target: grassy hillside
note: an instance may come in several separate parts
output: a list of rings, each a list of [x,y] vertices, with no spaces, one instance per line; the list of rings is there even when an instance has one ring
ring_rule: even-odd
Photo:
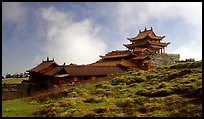
[[[45,104],[44,108],[34,114],[38,116],[56,117],[75,116],[135,116],[139,117],[144,116],[164,116],[168,117],[172,116],[176,117],[185,116],[195,117],[198,116],[202,116],[202,68],[201,66],[202,62],[195,62],[193,63],[183,63],[177,64],[167,67],[159,68],[155,70],[143,71],[132,71],[126,72],[121,76],[113,79],[109,81],[99,82],[95,84],[85,84],[70,88],[65,90],[58,95],[54,95],[48,99],[43,103]]]
[[[30,78],[27,77],[25,78],[6,78],[2,80],[2,85],[5,84],[19,84],[24,80],[28,80]]]
[[[40,109],[41,105],[34,100],[30,100],[26,98],[24,99],[18,99],[14,100],[2,101],[2,117],[31,117],[33,116],[33,112],[34,112]]]
[[[181,63],[156,69],[155,70],[143,71],[142,70],[125,72],[121,75],[111,80],[105,81],[101,81],[96,83],[88,84],[88,83],[70,87],[65,89],[61,92],[44,94],[40,96],[32,98],[32,100],[36,100],[39,102],[37,104],[42,106],[39,111],[34,111],[33,116],[42,117],[103,117],[128,117],[132,116],[139,117],[202,117],[202,64],[201,60],[196,62],[188,63]]]

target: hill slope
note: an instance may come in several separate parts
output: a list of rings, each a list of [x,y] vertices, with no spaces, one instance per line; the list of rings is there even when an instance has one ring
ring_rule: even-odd
[[[76,117],[81,116],[109,116],[113,117],[134,116],[139,117],[148,116],[152,117],[156,116],[169,117],[179,117],[183,116],[194,117],[202,117],[202,61],[196,61],[198,62],[186,63],[181,63],[152,70],[146,71],[133,71],[125,72],[120,76],[108,81],[104,81],[93,84],[84,84],[76,86],[71,87],[67,89],[56,95],[51,96],[42,102],[41,102],[44,106],[40,111],[35,112],[35,116],[58,117],[68,117],[72,116]],[[44,99],[44,97],[39,97],[38,100]]]

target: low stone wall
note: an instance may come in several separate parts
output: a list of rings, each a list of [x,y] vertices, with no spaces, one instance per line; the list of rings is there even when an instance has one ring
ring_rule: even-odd
[[[29,92],[28,93],[29,84],[17,84],[13,85],[15,84],[11,84],[9,85],[8,85],[4,87],[2,87],[2,100],[7,100],[20,98],[25,97],[27,97]]]
[[[21,98],[31,96],[36,93],[41,91],[44,90],[55,87],[55,86],[51,84],[39,83],[41,84],[37,83],[23,83],[19,84],[8,84],[4,86],[3,84],[2,89],[2,100],[8,100]]]
[[[176,62],[177,61],[179,61],[180,57],[180,55],[178,54],[171,54],[164,53],[160,54],[156,54],[150,55],[151,60],[150,58],[149,63],[149,64],[155,66],[160,67],[165,65],[169,65]]]

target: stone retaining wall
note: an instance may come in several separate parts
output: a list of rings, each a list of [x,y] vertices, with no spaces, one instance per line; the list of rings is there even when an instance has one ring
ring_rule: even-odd
[[[160,54],[156,54],[150,55],[151,60],[150,58],[149,63],[149,64],[154,66],[161,67],[159,66],[169,65],[176,62],[177,61],[179,61],[180,57],[180,55],[178,54],[169,54],[164,53]]]

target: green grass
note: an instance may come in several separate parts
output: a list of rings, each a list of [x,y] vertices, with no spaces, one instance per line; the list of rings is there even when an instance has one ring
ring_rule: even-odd
[[[41,105],[34,100],[31,100],[27,98],[23,99],[19,99],[6,101],[2,101],[2,117],[33,117],[33,113],[41,108]]]
[[[6,78],[2,80],[2,86],[5,82],[5,84],[19,84],[24,80],[28,80],[30,78],[27,77],[25,78]]]
[[[202,61],[190,63],[180,63],[151,70],[145,71],[133,71],[125,72],[121,75],[107,81],[102,81],[90,84],[89,83],[83,84],[78,85],[66,88],[64,90],[57,93],[52,93],[49,95],[42,95],[36,98],[31,99],[36,100],[42,107],[34,112],[33,116],[38,117],[202,117]],[[26,108],[21,110],[28,109]]]

